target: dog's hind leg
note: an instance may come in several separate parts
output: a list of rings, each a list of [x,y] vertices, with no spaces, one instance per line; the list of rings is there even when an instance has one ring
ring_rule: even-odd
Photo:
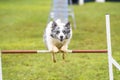
[[[55,52],[52,52],[52,59],[54,63],[56,63],[55,54]]]
[[[55,54],[60,51],[58,49],[56,46],[52,45],[50,48],[49,46],[49,50],[52,54],[52,59],[55,64],[56,61]]]
[[[65,52],[63,52],[62,55],[62,59],[65,60]]]
[[[68,48],[67,50],[68,46],[66,44],[62,46],[60,50],[61,50],[62,54],[62,59],[65,60],[65,56],[68,50]]]

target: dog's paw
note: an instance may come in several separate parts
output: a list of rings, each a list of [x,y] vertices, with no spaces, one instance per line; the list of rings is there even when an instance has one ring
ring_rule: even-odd
[[[52,52],[56,53],[59,52],[59,49],[56,47],[54,47],[48,51]]]
[[[64,45],[60,50],[63,52],[66,52],[64,53],[68,52],[68,50]]]
[[[60,51],[59,50],[57,47],[54,47],[53,49],[53,53],[54,51],[55,53]]]

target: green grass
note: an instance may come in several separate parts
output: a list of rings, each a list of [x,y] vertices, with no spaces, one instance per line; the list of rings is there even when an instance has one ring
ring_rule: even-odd
[[[51,55],[49,54],[34,54],[30,55],[24,54],[4,54],[2,56],[3,76],[3,80],[108,80],[108,69],[107,54],[67,54],[66,57],[66,61],[64,62],[61,57],[61,53],[56,55],[57,59],[57,63],[54,64],[51,59]],[[43,35],[46,24],[51,6],[51,0],[1,0],[0,3],[0,48],[1,50],[22,49],[26,50],[27,49],[33,49],[31,50],[38,49],[46,49],[43,42]],[[86,4],[82,6],[74,5],[73,7],[75,12],[75,16],[77,25],[77,29],[75,31],[73,28],[73,37],[69,46],[70,49],[106,49],[106,42],[105,21],[105,15],[106,13],[110,13],[111,17],[111,22],[112,42],[113,56],[120,64],[120,57],[119,59],[120,53],[120,42],[120,31],[119,33],[120,27],[120,12],[119,8],[120,4],[119,2],[115,3],[116,2],[96,3],[92,2],[94,3],[86,3]],[[114,67],[114,74],[115,80],[119,80],[120,76],[120,72]]]

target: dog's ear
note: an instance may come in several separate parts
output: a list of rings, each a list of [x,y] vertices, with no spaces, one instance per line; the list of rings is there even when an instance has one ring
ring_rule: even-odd
[[[52,27],[53,28],[55,28],[57,25],[58,24],[54,21],[53,20]]]
[[[66,27],[69,29],[70,27],[70,22],[67,22],[65,26]]]

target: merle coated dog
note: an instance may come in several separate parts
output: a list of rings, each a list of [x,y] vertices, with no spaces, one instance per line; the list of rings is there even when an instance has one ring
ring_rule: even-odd
[[[65,59],[65,54],[68,50],[68,45],[72,37],[72,28],[70,26],[70,22],[64,23],[63,24],[59,18],[58,20],[49,22],[45,30],[44,37],[44,41],[48,49],[52,54],[53,63],[54,62],[56,62],[55,55],[55,53],[60,52],[62,52],[63,53],[62,58]]]

